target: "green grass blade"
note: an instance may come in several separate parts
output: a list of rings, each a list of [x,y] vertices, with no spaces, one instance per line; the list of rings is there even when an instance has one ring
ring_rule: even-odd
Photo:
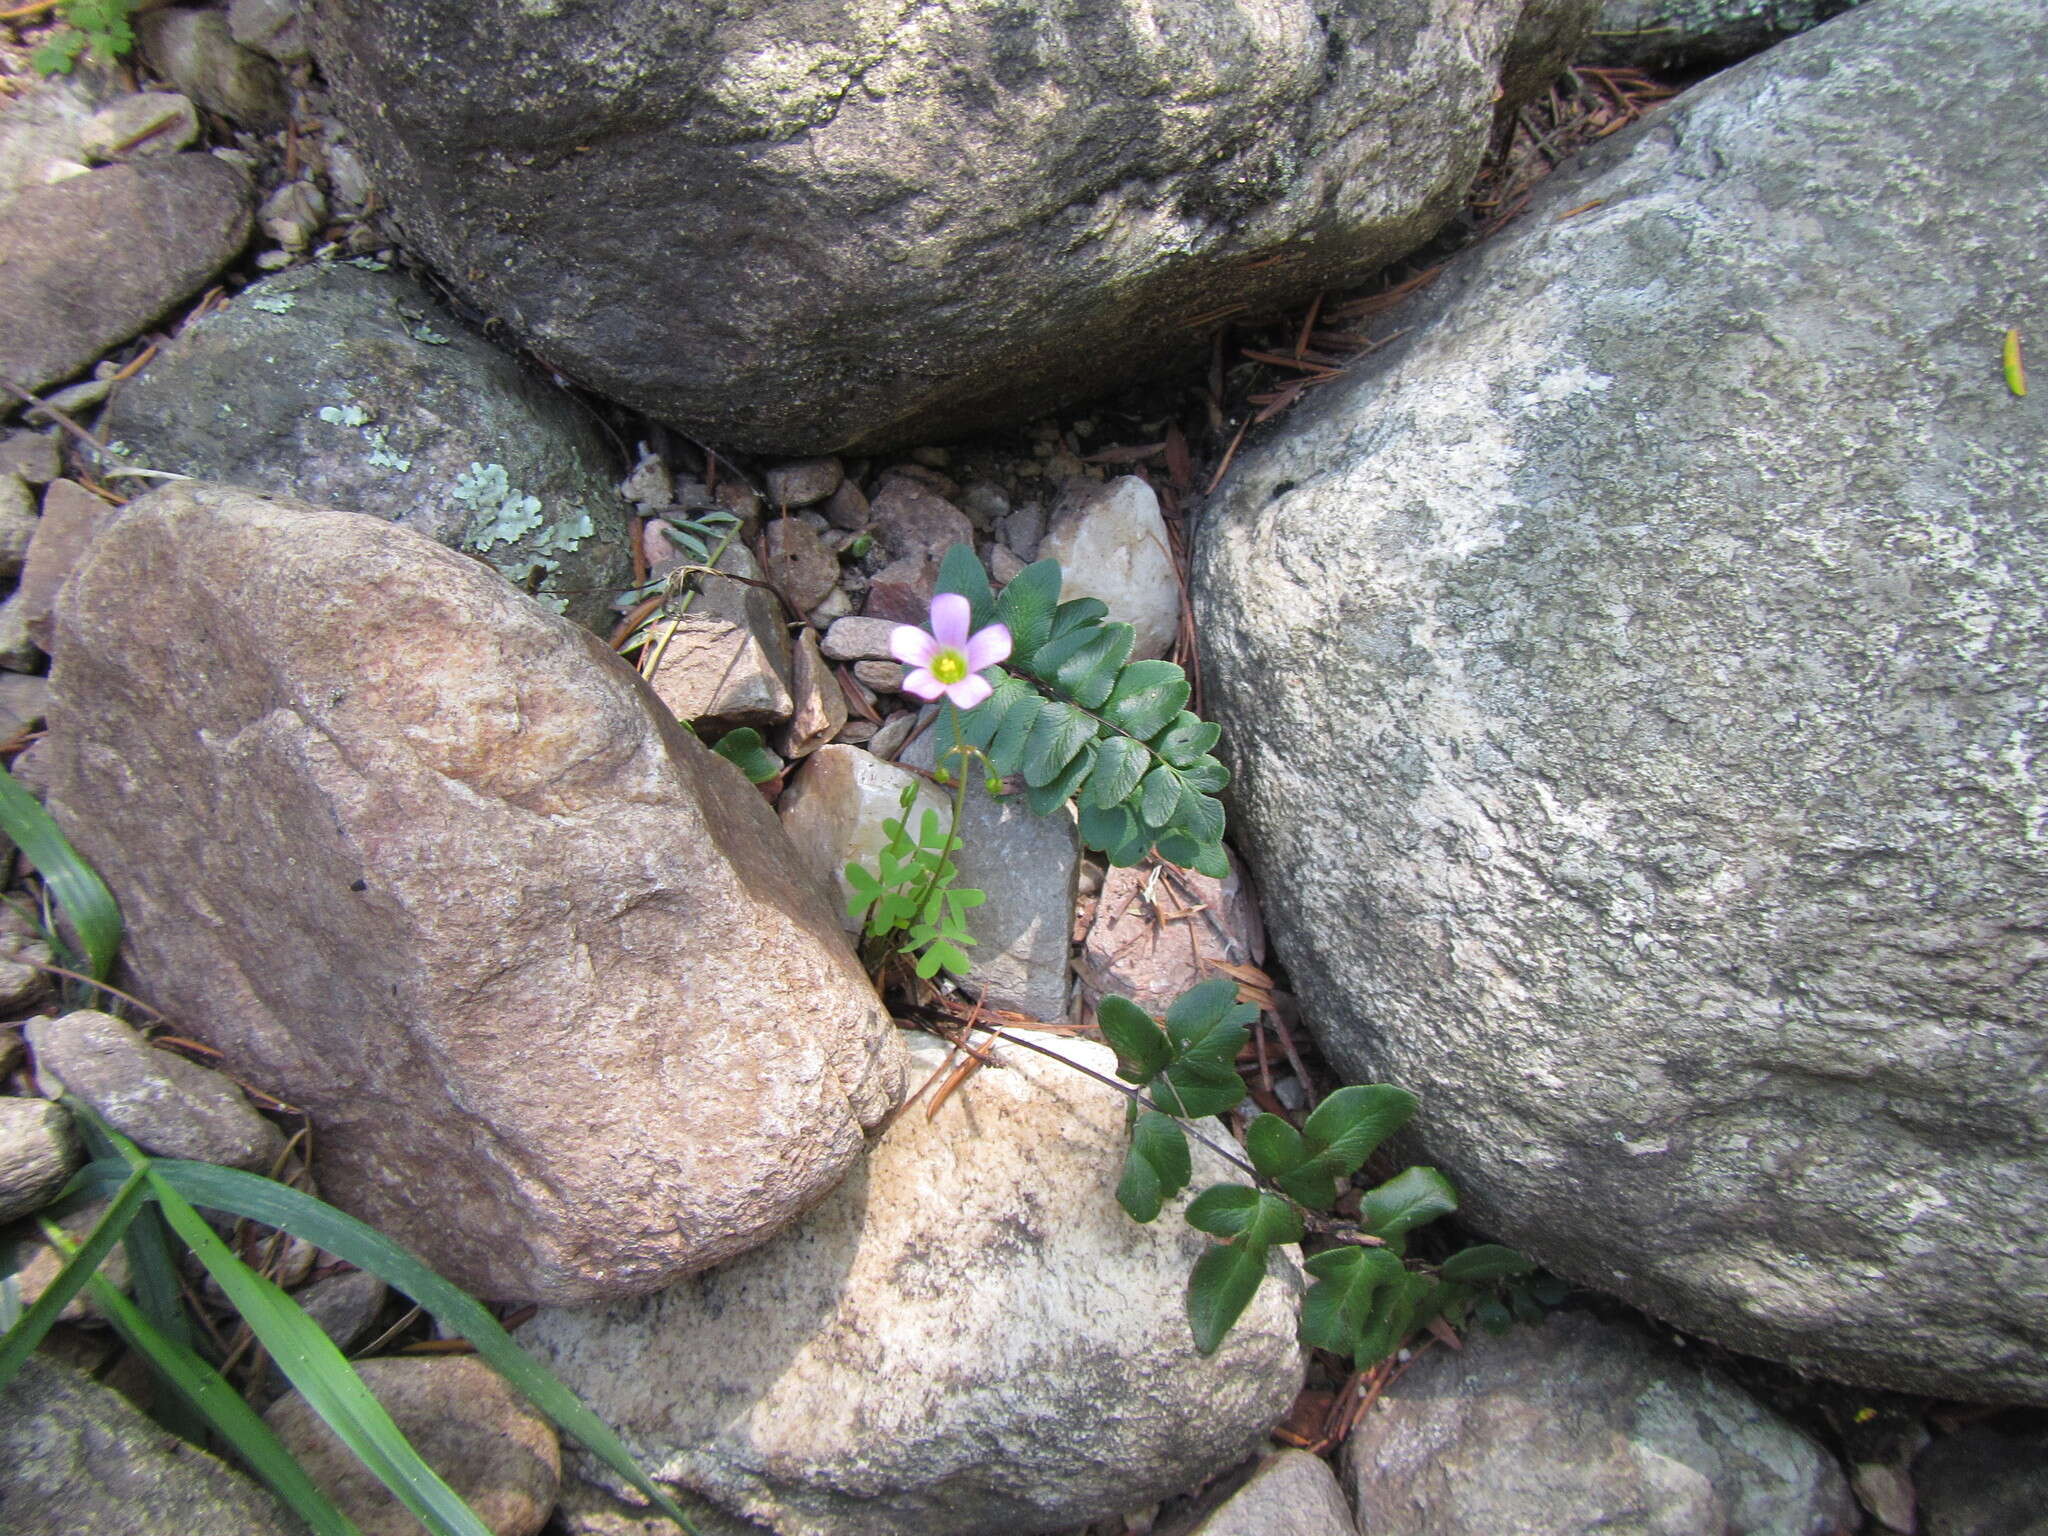
[[[137,1170],[125,1180],[87,1238],[35,1302],[0,1340],[0,1388],[10,1381],[57,1320],[63,1309],[94,1275],[148,1197],[144,1170]]]
[[[483,1306],[395,1242],[365,1224],[304,1193],[242,1171],[202,1163],[159,1160],[154,1171],[192,1202],[280,1228],[372,1273],[417,1302],[449,1330],[469,1340],[479,1356],[567,1434],[573,1437],[693,1536],[696,1530],[679,1506],[644,1474],[618,1437],[544,1366],[523,1350]]]
[[[0,767],[0,831],[10,837],[35,866],[64,909],[87,950],[88,968],[95,980],[104,980],[111,974],[120,944],[123,925],[117,904],[103,881],[75,850],[42,805],[4,769]]]
[[[493,1536],[467,1504],[424,1462],[326,1334],[277,1285],[252,1271],[228,1248],[170,1182],[149,1167],[147,1180],[169,1223],[201,1261],[288,1378],[347,1448],[436,1536]]]
[[[96,1274],[90,1281],[96,1299],[112,1325],[189,1407],[231,1444],[243,1462],[318,1536],[361,1536],[360,1532],[317,1488],[267,1425],[231,1386],[185,1345],[163,1334],[131,1300]],[[59,1230],[51,1239],[62,1251],[71,1249]]]

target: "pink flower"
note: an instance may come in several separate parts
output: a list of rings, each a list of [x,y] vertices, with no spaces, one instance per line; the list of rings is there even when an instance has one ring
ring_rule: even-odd
[[[905,691],[928,701],[945,697],[961,710],[972,709],[992,695],[992,686],[978,673],[1007,659],[1013,646],[1009,629],[1000,623],[987,626],[969,637],[971,607],[967,597],[949,593],[936,596],[931,605],[930,632],[911,625],[899,625],[891,635],[890,652],[910,670],[902,683]]]

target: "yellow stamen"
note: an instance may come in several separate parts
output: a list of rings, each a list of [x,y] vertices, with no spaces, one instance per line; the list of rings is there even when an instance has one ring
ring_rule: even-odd
[[[928,668],[941,684],[950,685],[964,680],[968,674],[968,667],[965,655],[958,650],[942,649],[934,656]]]

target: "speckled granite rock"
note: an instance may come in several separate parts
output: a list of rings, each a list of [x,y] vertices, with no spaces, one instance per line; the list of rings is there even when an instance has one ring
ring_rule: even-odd
[[[2048,2],[1892,0],[1868,5],[1724,74],[1545,184],[1523,221],[1458,261],[1397,324],[1412,329],[1243,457],[1201,523],[1193,575],[1212,705],[1233,762],[1232,834],[1261,882],[1270,932],[1331,1058],[1349,1077],[1414,1084],[1426,1094],[1419,1132],[1481,1226],[1561,1271],[1736,1348],[1855,1381],[1948,1395],[2048,1402],[2048,1140],[2039,1073],[2048,1027],[2039,914],[2048,900],[2039,701],[2048,682],[2048,563],[2041,558],[2042,394],[2015,400],[1999,376],[2003,329],[2048,309],[2039,223],[2009,212],[2048,204]],[[1952,132],[1949,104],[1967,97],[1979,129]]]

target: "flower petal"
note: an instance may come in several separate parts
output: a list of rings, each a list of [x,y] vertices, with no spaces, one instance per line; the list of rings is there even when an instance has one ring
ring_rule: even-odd
[[[1012,648],[1012,638],[1007,626],[999,623],[988,626],[976,633],[966,644],[966,657],[970,671],[977,672],[1001,662],[1010,656]]]
[[[977,673],[970,673],[966,678],[945,688],[946,695],[956,708],[963,710],[972,709],[990,697],[993,692],[992,686]],[[909,678],[904,685],[909,687]]]
[[[902,684],[902,690],[926,701],[935,701],[947,693],[947,687],[930,670],[920,667],[907,673]]]
[[[944,593],[934,597],[931,608],[931,632],[941,646],[963,651],[967,644],[972,610],[968,599],[956,593]]]
[[[900,662],[909,667],[927,667],[939,649],[938,642],[926,631],[911,625],[898,625],[891,633],[889,644],[892,655]]]

